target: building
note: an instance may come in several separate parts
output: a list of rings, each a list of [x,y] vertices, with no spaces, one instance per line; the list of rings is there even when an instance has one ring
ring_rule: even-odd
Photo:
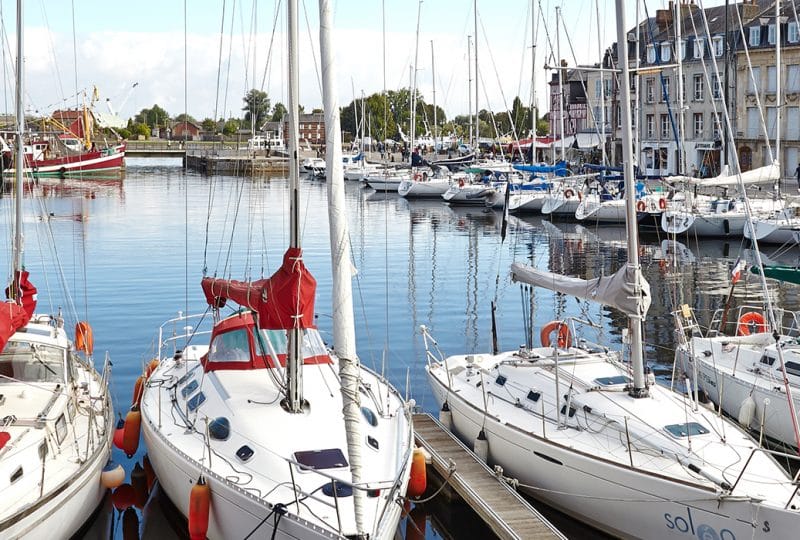
[[[737,88],[735,137],[737,154],[743,171],[769,164],[777,158],[781,165],[782,176],[792,176],[800,161],[800,34],[791,5],[787,1],[782,4],[780,21],[781,69],[776,66],[776,34],[774,2],[760,2],[752,1],[746,3],[748,8],[758,13],[743,26],[750,60],[748,64],[743,45],[737,51],[736,88]],[[775,138],[780,134],[780,155],[776,155]],[[777,131],[780,105],[780,132]],[[780,100],[778,95],[779,87],[780,81]]]
[[[299,143],[318,147],[324,146],[326,142],[324,113],[320,112],[314,112],[310,113],[300,113],[298,121],[299,125],[298,138],[299,136]],[[283,133],[288,135],[288,120],[285,114],[283,121]]]
[[[188,121],[176,122],[172,127],[171,138],[175,140],[199,140],[202,129],[198,124]]]
[[[587,109],[585,72],[581,70],[579,65],[577,69],[566,69],[566,61],[562,60],[561,65],[562,69],[555,70],[550,80],[550,113],[549,118],[550,128],[550,134],[557,138],[568,136],[584,131],[587,126]],[[564,133],[561,132],[562,116],[563,117]],[[563,81],[559,84],[559,76],[563,77]],[[561,91],[563,86],[563,96]]]

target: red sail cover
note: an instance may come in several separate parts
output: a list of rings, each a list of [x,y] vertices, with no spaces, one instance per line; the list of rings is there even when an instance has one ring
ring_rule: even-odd
[[[314,326],[314,305],[316,280],[303,264],[301,248],[289,248],[284,255],[282,266],[269,278],[251,282],[212,278],[204,278],[201,283],[208,305],[222,307],[227,299],[233,301],[241,306],[258,311],[259,328],[270,329],[310,328]]]
[[[0,351],[2,351],[10,338],[18,329],[26,325],[30,318],[23,307],[11,301],[0,302]]]

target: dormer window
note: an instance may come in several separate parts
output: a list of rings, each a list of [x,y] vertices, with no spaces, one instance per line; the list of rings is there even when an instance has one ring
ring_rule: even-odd
[[[669,42],[661,42],[661,61],[666,62],[670,61],[671,55],[671,47]]]
[[[650,63],[655,63],[656,60],[655,47],[653,44],[648,44],[646,48],[647,52],[647,62]]]
[[[748,45],[751,47],[757,47],[760,45],[761,37],[761,30],[760,26],[754,26],[749,28],[749,36]]]
[[[680,42],[679,51],[680,49],[680,60],[684,60],[686,59],[687,47],[687,41],[683,38]]]
[[[714,55],[717,57],[721,57],[724,51],[723,42],[723,36],[715,36],[713,39],[713,43]]]
[[[768,24],[768,33],[767,38],[768,44],[773,45],[775,44],[776,29],[774,24],[770,24],[769,26]]]
[[[800,35],[798,35],[798,27],[797,22],[793,21],[788,23],[787,30],[787,41],[790,43],[797,43],[800,39]]]
[[[696,38],[694,45],[694,58],[697,59],[703,58],[704,48],[704,38]]]

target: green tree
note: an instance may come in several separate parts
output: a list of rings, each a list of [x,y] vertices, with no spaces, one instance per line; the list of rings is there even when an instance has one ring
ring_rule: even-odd
[[[123,128],[118,130],[118,135],[124,139],[130,139],[132,135],[131,131],[127,128]]]
[[[270,100],[267,93],[256,89],[251,89],[244,98],[245,106],[242,110],[245,111],[244,121],[251,126],[260,127],[266,119],[270,108]]]
[[[223,134],[227,136],[233,135],[237,132],[240,127],[240,121],[237,119],[230,119],[226,121],[223,127]]]
[[[190,122],[196,124],[198,123],[196,119],[192,116],[185,113],[182,113],[178,115],[173,119],[175,122],[185,122],[183,121]]]
[[[205,118],[202,122],[201,126],[204,131],[209,132],[217,132],[217,122],[210,118]]]
[[[273,110],[272,115],[270,119],[273,122],[282,122],[284,115],[288,112],[284,104],[279,102],[275,104]]]
[[[169,114],[162,108],[155,103],[152,108],[144,108],[134,117],[134,122],[144,124],[152,128],[163,126],[166,126],[169,121]]]
[[[150,135],[150,127],[144,123],[141,122],[134,124],[132,131],[133,135],[140,136],[140,135],[145,137],[145,139],[149,139]]]

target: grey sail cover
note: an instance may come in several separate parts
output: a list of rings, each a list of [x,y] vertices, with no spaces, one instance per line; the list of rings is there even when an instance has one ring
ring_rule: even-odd
[[[607,306],[615,308],[630,316],[645,316],[651,303],[651,295],[649,285],[640,272],[625,265],[612,275],[586,280],[545,271],[515,262],[511,267],[511,274],[513,280],[559,292],[580,298],[597,302]],[[637,294],[637,282],[641,295]]]
[[[670,176],[665,178],[665,182],[672,183],[681,182],[702,187],[729,187],[738,186],[740,181],[739,175],[731,174],[725,165],[721,174],[715,177],[704,179],[686,176]],[[781,175],[779,163],[775,160],[772,164],[741,173],[741,182],[745,185],[749,185],[761,183],[774,182],[780,180]]]

